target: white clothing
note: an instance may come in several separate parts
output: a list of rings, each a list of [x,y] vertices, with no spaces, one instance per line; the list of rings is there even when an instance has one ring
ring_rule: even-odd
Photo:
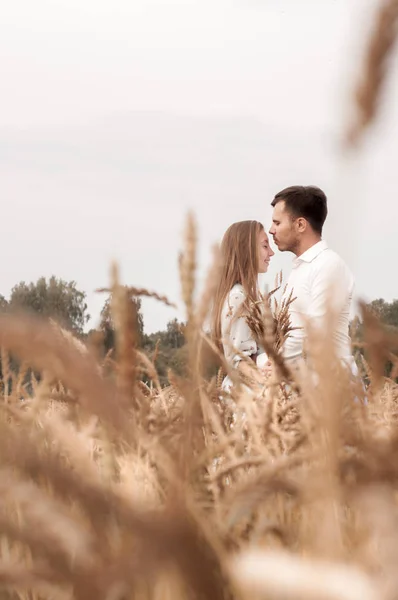
[[[250,356],[259,361],[259,366],[266,362],[266,356],[261,348],[257,343],[247,323],[245,316],[235,317],[241,308],[246,296],[243,286],[236,283],[227,296],[221,314],[221,337],[223,344],[224,355],[227,362],[231,367],[236,368],[242,359],[237,352],[248,357]],[[223,380],[222,389],[229,390],[232,382],[228,376]]]
[[[349,335],[350,310],[354,286],[353,276],[345,263],[333,250],[329,249],[325,241],[320,241],[294,260],[292,269],[283,298],[287,299],[292,290],[292,297],[296,299],[289,305],[290,320],[291,326],[303,328],[291,331],[283,346],[283,355],[287,361],[295,361],[303,358],[303,346],[306,333],[304,329],[307,318],[311,327],[316,328],[322,328],[328,307],[332,308],[336,316],[336,324],[333,334],[333,339],[338,356],[345,362],[349,364],[354,372],[356,368],[351,349],[351,341]]]

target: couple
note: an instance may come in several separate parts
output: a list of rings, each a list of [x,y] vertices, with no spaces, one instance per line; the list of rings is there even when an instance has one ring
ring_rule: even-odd
[[[272,225],[269,231],[279,251],[289,251],[295,254],[292,270],[283,297],[288,298],[292,289],[295,300],[289,305],[290,324],[293,329],[285,341],[282,351],[284,358],[290,366],[299,365],[305,356],[305,320],[309,320],[312,327],[322,327],[327,310],[326,302],[330,301],[336,317],[333,333],[335,348],[341,360],[357,375],[357,370],[351,351],[351,343],[349,335],[349,319],[354,283],[352,274],[344,262],[322,239],[322,229],[327,216],[327,198],[322,190],[313,186],[293,186],[280,191],[271,203],[273,208]],[[274,253],[270,246],[268,237],[262,224],[256,221],[243,221],[232,224],[224,235],[221,246],[222,266],[214,302],[212,330],[215,340],[222,349],[226,360],[230,367],[245,370],[247,366],[241,355],[252,358],[259,367],[264,367],[267,359],[245,317],[240,312],[259,300],[258,274],[267,272],[270,261]],[[228,375],[221,386],[224,391],[230,390],[232,382]]]

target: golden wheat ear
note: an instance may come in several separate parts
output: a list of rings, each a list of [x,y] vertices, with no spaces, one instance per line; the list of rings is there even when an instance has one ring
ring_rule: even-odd
[[[82,408],[101,417],[105,422],[114,427],[120,436],[126,435],[130,439],[131,433],[128,429],[118,393],[111,381],[104,379],[101,375],[98,364],[88,352],[84,353],[72,343],[59,334],[54,327],[44,320],[20,314],[21,315],[0,315],[0,346],[6,349],[14,356],[29,364],[38,373],[46,372],[54,380],[63,382],[67,388],[77,395]]]
[[[388,67],[396,44],[398,28],[398,0],[382,0],[375,16],[370,37],[367,44],[360,77],[356,83],[353,96],[353,108],[354,115],[352,120],[349,124],[345,136],[344,143],[346,147],[351,148],[357,146],[366,131],[375,120],[381,101],[383,91],[386,85]]]
[[[154,291],[151,291],[145,288],[140,288],[132,286],[126,286],[126,290],[129,296],[134,297],[132,298],[143,297],[152,298],[168,306],[173,308],[177,308],[175,303],[170,301],[167,296],[161,295]],[[95,290],[96,293],[106,293],[108,294],[112,293],[112,289],[104,287]]]
[[[197,251],[197,226],[196,221],[191,211],[187,217],[184,234],[184,249],[179,258],[180,279],[182,298],[185,305],[187,321],[189,325],[193,319],[194,311],[194,297],[196,285]]]

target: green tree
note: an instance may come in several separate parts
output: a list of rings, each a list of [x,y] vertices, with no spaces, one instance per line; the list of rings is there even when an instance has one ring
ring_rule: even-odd
[[[370,307],[383,323],[389,326],[398,327],[398,300],[394,300],[391,302],[387,302],[383,299],[376,299],[370,303]]]
[[[176,374],[181,375],[184,373],[187,361],[187,353],[186,342],[184,334],[185,325],[175,318],[167,323],[166,329],[144,336],[144,349],[151,358],[154,354],[156,346],[157,348],[155,365],[161,385],[165,386],[169,384],[167,375],[168,369],[172,369]]]
[[[109,297],[105,302],[101,311],[100,324],[99,329],[103,337],[103,344],[106,352],[114,348],[115,344],[115,335],[114,326],[112,321],[111,308],[111,298]],[[137,347],[142,347],[144,336],[144,323],[141,308],[141,299],[132,297],[130,300],[135,316],[136,322],[135,324],[137,336]]]
[[[11,309],[23,309],[55,320],[63,327],[79,335],[83,334],[84,328],[90,318],[87,312],[86,296],[85,292],[78,290],[74,281],[68,282],[53,276],[47,281],[43,276],[35,283],[26,284],[25,282],[21,282],[12,289],[8,306]],[[0,309],[2,305],[2,301],[0,298]]]
[[[169,384],[167,375],[170,368],[178,376],[183,376],[187,373],[188,359],[188,349],[185,337],[185,324],[175,319],[168,322],[165,330],[161,331],[145,336],[144,349],[150,357],[156,356],[155,365],[161,385],[165,386]],[[202,373],[205,378],[209,379],[217,374],[220,364],[219,358],[207,344],[203,344],[201,351],[201,357]],[[155,355],[155,347],[157,347],[157,351]]]
[[[3,312],[7,310],[9,306],[9,304],[5,297],[4,296],[0,294],[0,312]]]
[[[163,336],[163,342],[165,346],[176,349],[181,348],[185,343],[185,338],[184,331],[185,327],[183,323],[180,323],[176,318],[167,323],[166,331]]]
[[[392,302],[388,302],[381,298],[378,298],[367,305],[387,328],[398,329],[398,300],[393,300]],[[363,323],[357,316],[350,322],[350,334],[353,342],[358,345],[354,349],[354,356],[356,359],[360,368],[361,368],[361,356],[366,355],[366,351],[360,346],[363,342]],[[390,377],[392,370],[392,362],[387,362],[385,369],[385,375]]]

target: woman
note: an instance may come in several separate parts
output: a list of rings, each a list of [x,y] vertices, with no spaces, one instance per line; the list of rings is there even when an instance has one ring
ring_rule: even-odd
[[[270,247],[267,235],[262,224],[254,220],[237,222],[231,225],[225,233],[221,245],[222,265],[214,303],[212,328],[214,337],[219,347],[223,352],[227,363],[233,368],[237,368],[247,372],[247,366],[243,360],[241,354],[250,357],[260,366],[264,366],[266,358],[247,322],[246,317],[242,314],[245,309],[250,311],[250,305],[259,300],[258,275],[267,272],[270,260],[274,253]],[[228,391],[233,383],[228,375],[223,381],[222,389]]]

